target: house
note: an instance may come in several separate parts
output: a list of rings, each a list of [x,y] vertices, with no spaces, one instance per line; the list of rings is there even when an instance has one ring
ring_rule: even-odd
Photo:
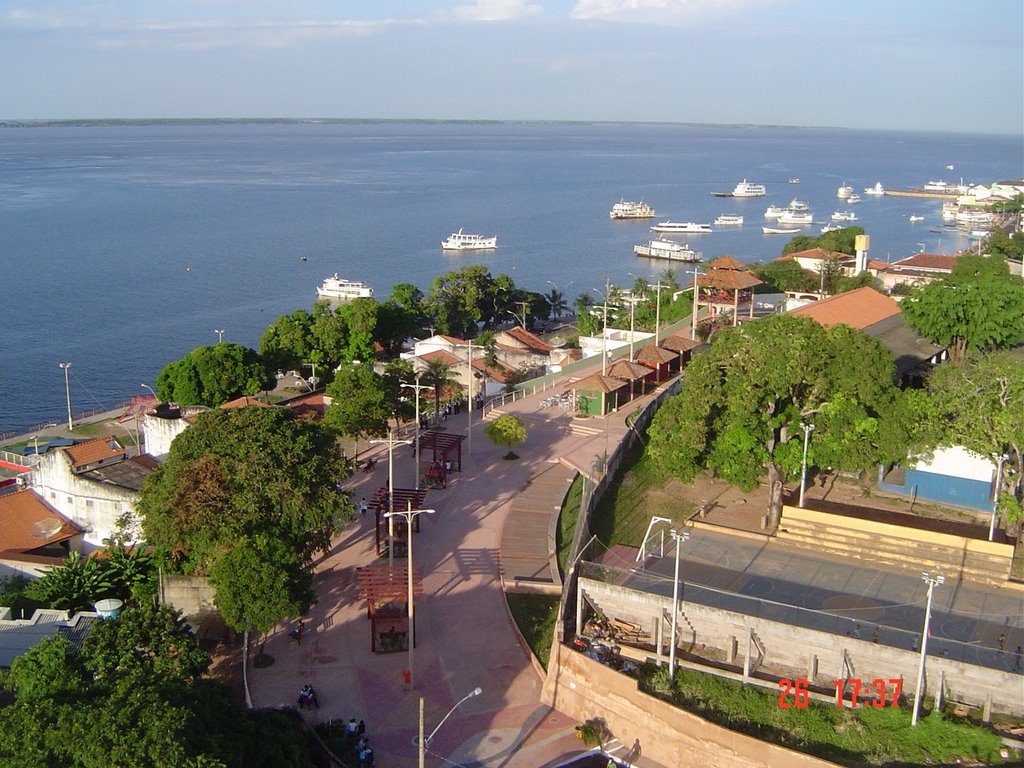
[[[920,252],[889,265],[878,274],[884,290],[889,291],[899,285],[905,285],[916,287],[941,279],[945,276],[951,274],[958,255],[949,255]]]
[[[880,469],[879,490],[985,512],[992,511],[992,498],[997,468],[991,460],[960,446],[937,448],[928,456],[918,457],[910,462],[908,467],[897,466],[886,472]]]
[[[82,545],[85,552],[102,546],[118,527],[118,519],[124,515],[134,516],[136,501],[144,480],[159,464],[151,455],[129,456],[127,450],[112,436],[106,436],[43,454],[29,477],[33,488],[51,507],[85,530]]]
[[[204,406],[182,406],[172,403],[160,403],[144,414],[142,424],[146,453],[162,461],[169,453],[171,444],[176,436],[185,431],[193,422],[197,414],[210,409]]]
[[[15,575],[36,577],[53,567],[61,564],[71,550],[79,550],[84,530],[47,503],[34,489],[12,487],[0,494],[0,577]]]
[[[43,640],[59,634],[68,639],[76,648],[80,646],[100,617],[97,612],[80,612],[72,616],[67,611],[52,609],[41,609],[34,611],[30,618],[15,618],[10,608],[0,606],[0,667],[9,668],[14,660],[28,651]]]
[[[405,353],[401,355],[402,358],[423,357],[435,351],[443,351],[456,356],[460,354],[460,350],[468,347],[469,341],[441,334],[435,334],[425,339],[415,341],[412,354]]]
[[[519,326],[515,326],[511,329],[495,332],[495,352],[497,360],[504,368],[522,372],[537,371],[541,376],[552,362],[551,354],[555,351],[555,347],[547,343],[529,331]]]

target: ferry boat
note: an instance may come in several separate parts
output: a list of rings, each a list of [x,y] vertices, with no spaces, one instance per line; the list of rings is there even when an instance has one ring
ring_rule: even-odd
[[[799,228],[778,228],[763,226],[762,230],[764,234],[795,234],[801,231]]]
[[[787,210],[786,208],[774,205],[769,205],[765,211],[764,216],[767,219],[777,219]]]
[[[852,186],[846,185],[844,181],[843,183],[837,190],[836,196],[840,199],[846,199],[850,197],[854,193],[854,189]]]
[[[336,272],[334,275],[325,279],[322,285],[317,287],[318,298],[323,300],[348,301],[359,298],[373,298],[373,288],[363,282],[353,281],[340,278]]]
[[[880,181],[871,187],[864,188],[864,193],[868,195],[872,195],[879,196],[884,195],[884,188]]]
[[[749,182],[745,179],[736,185],[731,192],[714,192],[713,195],[721,197],[758,197],[767,195],[764,185]]]
[[[476,234],[464,234],[461,228],[458,232],[451,234],[446,240],[442,241],[441,246],[442,250],[486,250],[497,248],[496,236],[486,237]]]
[[[682,222],[664,221],[650,228],[652,232],[663,233],[707,234],[712,232],[711,228],[709,224],[701,224],[690,222]]]
[[[714,224],[718,226],[742,226],[744,222],[743,216],[741,215],[722,214],[714,220]]]
[[[855,221],[858,219],[854,211],[836,211],[831,214],[831,219],[834,221]]]
[[[779,217],[778,222],[783,225],[809,225],[813,223],[813,215],[809,212],[786,211]]]
[[[655,211],[647,204],[642,202],[626,201],[623,200],[613,205],[609,213],[610,219],[635,219],[652,218],[656,216]]]
[[[686,262],[697,262],[701,260],[701,253],[690,249],[688,245],[658,237],[644,244],[635,245],[633,250],[636,255],[651,258],[655,258]]]

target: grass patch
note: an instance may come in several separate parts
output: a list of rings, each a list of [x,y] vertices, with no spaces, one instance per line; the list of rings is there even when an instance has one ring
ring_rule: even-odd
[[[757,738],[848,765],[879,764],[921,765],[956,763],[960,760],[1002,763],[999,754],[1002,739],[984,728],[945,718],[939,711],[923,717],[916,728],[910,728],[911,713],[904,709],[860,707],[856,710],[813,701],[804,709],[784,709],[779,707],[778,694],[691,670],[679,669],[671,686],[666,668],[648,664],[641,669],[641,689],[668,698],[678,705],[711,721]]]
[[[616,544],[639,547],[653,515],[670,518],[681,523],[693,513],[696,505],[671,490],[674,480],[668,479],[659,471],[654,462],[643,450],[643,445],[637,444],[630,451],[594,512],[590,528],[604,544],[609,546]]]
[[[548,664],[549,652],[551,647],[559,600],[559,596],[522,593],[507,593],[506,598],[513,617],[532,652],[546,669]]]
[[[556,537],[556,552],[560,573],[564,581],[567,563],[571,553],[571,549],[580,513],[583,489],[585,480],[583,475],[578,473],[574,479],[567,493],[562,505]]]

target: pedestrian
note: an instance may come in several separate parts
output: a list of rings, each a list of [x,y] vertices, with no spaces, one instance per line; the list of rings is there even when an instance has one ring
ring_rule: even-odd
[[[364,720],[360,719],[357,728],[357,734],[361,737],[365,736],[366,729],[366,725]]]
[[[350,743],[356,743],[358,736],[358,727],[355,718],[351,718],[346,727],[346,735]]]
[[[359,510],[362,516],[365,516],[368,510],[368,504],[364,496],[360,502],[359,506]]]
[[[304,627],[302,619],[300,620],[296,626],[290,631],[290,636],[297,644],[301,644],[301,640]]]
[[[300,708],[305,709],[311,705],[312,695],[312,690],[310,684],[305,684],[301,689],[298,698],[298,703]]]
[[[1004,651],[1005,647],[1005,642],[1006,638],[1005,633],[1000,633],[998,640],[998,651],[1001,655]]]
[[[373,751],[366,740],[364,740],[365,745],[360,748],[358,757],[360,766],[364,766],[367,768],[372,768],[375,764],[375,759]]]
[[[307,691],[307,703],[311,706],[315,706],[318,710],[320,706],[316,692],[314,688],[309,684],[304,687]]]

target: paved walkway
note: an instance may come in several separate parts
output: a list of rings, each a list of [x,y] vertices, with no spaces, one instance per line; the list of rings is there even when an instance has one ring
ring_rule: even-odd
[[[529,431],[527,443],[518,447],[519,461],[502,460],[506,447],[492,445],[482,433],[484,424],[474,412],[471,439],[464,447],[463,473],[452,473],[447,489],[428,491],[426,506],[438,510],[435,515],[421,515],[421,531],[413,541],[414,567],[423,574],[424,596],[415,604],[418,642],[414,652],[414,687],[404,685],[402,672],[410,667],[409,653],[373,654],[370,650],[370,625],[356,586],[356,568],[376,562],[372,516],[360,519],[343,531],[316,570],[317,603],[311,610],[300,645],[289,638],[287,625],[279,627],[268,639],[266,651],[276,659],[274,665],[248,673],[256,706],[292,705],[304,682],[316,687],[322,708],[308,714],[313,723],[334,718],[365,719],[379,767],[415,766],[416,752],[412,740],[417,731],[419,696],[425,699],[426,732],[430,732],[463,696],[480,686],[482,694],[465,701],[438,732],[431,743],[428,765],[492,766],[496,768],[537,768],[581,749],[571,719],[540,704],[542,677],[514,628],[501,587],[499,544],[505,522],[529,481],[560,460],[585,469],[625,435],[625,416],[635,405],[603,419],[588,419],[586,429],[573,429],[570,416],[559,408],[539,406],[551,389],[504,406],[501,411],[523,416]],[[350,481],[356,500],[387,484],[387,452],[376,448],[381,460],[371,474],[358,473]],[[414,479],[410,448],[402,446],[394,452],[395,487],[412,487]],[[465,432],[468,413],[448,418],[445,428]]]

